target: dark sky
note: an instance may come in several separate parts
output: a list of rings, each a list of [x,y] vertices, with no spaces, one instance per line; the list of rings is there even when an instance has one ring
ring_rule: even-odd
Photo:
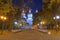
[[[33,13],[36,11],[34,10],[41,10],[42,8],[42,3],[43,5],[42,0],[31,0],[27,1],[29,0],[24,0],[24,2],[20,0],[13,0],[13,6],[17,6],[20,5],[22,7],[25,5],[30,8],[31,8]]]

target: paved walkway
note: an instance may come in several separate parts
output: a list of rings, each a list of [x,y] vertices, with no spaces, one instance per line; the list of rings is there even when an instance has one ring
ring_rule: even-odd
[[[58,36],[52,36],[45,33],[40,32],[35,30],[23,30],[22,32],[14,33],[12,33],[8,35],[0,35],[0,40],[60,40],[60,37]]]

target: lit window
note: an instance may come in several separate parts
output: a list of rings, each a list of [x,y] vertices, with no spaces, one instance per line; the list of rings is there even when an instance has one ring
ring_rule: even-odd
[[[28,14],[28,18],[32,18],[34,16],[32,14]]]

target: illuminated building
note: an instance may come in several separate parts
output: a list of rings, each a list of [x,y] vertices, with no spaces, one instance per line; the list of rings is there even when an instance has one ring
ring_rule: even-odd
[[[33,21],[32,23],[33,19],[33,15],[29,9],[29,13],[28,11],[26,15],[26,13],[22,13],[22,18],[26,18],[24,19],[28,22],[26,23],[29,23],[29,25],[32,25]]]

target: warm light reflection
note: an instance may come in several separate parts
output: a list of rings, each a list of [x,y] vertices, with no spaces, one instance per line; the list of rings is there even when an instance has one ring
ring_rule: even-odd
[[[50,35],[51,33],[49,30],[48,34]]]
[[[40,25],[38,24],[37,24],[38,26]]]

